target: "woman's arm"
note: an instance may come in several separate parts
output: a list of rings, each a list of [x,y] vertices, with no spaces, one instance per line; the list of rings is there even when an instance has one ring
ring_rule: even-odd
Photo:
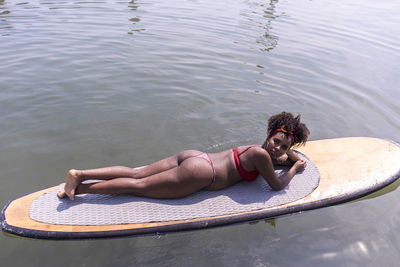
[[[294,150],[289,149],[286,154],[287,154],[288,158],[289,161],[293,164],[298,161],[302,159],[298,156],[298,154],[293,151]]]
[[[260,151],[254,151],[254,159],[256,168],[264,178],[273,190],[277,191],[282,189],[288,185],[296,173],[303,170],[306,166],[306,162],[300,159],[296,161],[293,165],[289,170],[289,171],[279,177],[276,175],[271,158],[268,153],[264,150]],[[288,158],[290,157],[288,154]]]
[[[273,160],[273,163],[278,165],[291,166],[296,162],[299,160],[301,160],[299,156],[292,150],[288,150],[285,154],[278,158]]]

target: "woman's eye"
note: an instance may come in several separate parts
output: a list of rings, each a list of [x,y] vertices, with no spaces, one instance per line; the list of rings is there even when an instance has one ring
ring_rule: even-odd
[[[278,139],[274,139],[274,143],[278,143],[277,144],[281,141]]]

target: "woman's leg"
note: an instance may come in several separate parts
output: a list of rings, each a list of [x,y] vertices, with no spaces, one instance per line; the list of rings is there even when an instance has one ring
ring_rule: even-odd
[[[88,180],[107,180],[122,177],[126,177],[133,178],[134,173],[134,169],[128,167],[120,166],[114,166],[110,167],[100,168],[95,169],[83,170],[77,170],[73,169],[69,170],[64,188],[65,189],[61,191],[57,194],[61,199],[67,195],[70,199],[74,199],[75,190],[78,185],[83,181]]]
[[[188,150],[175,155],[138,169],[121,166],[116,166],[85,170],[69,170],[64,190],[59,192],[58,195],[61,199],[67,195],[70,199],[74,199],[75,190],[82,181],[89,180],[109,180],[119,178],[128,178],[139,179],[163,172],[176,167],[186,159],[201,153],[200,151]]]
[[[194,157],[190,157],[183,161],[179,166],[141,179],[121,178],[117,178],[93,184],[80,184],[76,189],[77,194],[87,193],[110,194],[133,194],[138,196],[154,198],[178,198],[186,196],[198,191],[212,183],[213,171],[209,163],[203,159]]]

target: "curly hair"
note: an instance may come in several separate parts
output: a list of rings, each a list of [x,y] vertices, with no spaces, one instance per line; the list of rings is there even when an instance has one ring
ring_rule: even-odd
[[[286,133],[284,132],[285,135],[288,136],[292,133],[293,137],[293,145],[298,146],[304,145],[306,142],[310,133],[310,132],[305,124],[300,122],[300,113],[295,118],[290,112],[282,112],[282,113],[271,116],[268,121],[268,138],[272,136],[273,132],[282,128],[282,127],[288,132]]]

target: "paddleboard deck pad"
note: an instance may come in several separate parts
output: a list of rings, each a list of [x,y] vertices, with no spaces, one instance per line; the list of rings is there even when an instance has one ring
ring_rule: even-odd
[[[395,181],[399,176],[400,146],[393,142],[372,138],[342,138],[307,142],[306,146],[299,148],[299,156],[307,161],[307,168],[296,175],[288,186],[280,191],[273,191],[261,176],[254,182],[244,181],[226,189],[217,191],[201,191],[184,198],[171,200],[161,200],[125,195],[111,195],[95,194],[77,195],[74,201],[67,199],[59,199],[56,195],[61,186],[52,187],[9,201],[1,212],[1,224],[4,231],[14,234],[34,238],[57,239],[92,238],[187,230],[267,218],[335,204],[354,199],[375,191]],[[288,167],[277,167],[277,174],[281,175],[288,170]]]

